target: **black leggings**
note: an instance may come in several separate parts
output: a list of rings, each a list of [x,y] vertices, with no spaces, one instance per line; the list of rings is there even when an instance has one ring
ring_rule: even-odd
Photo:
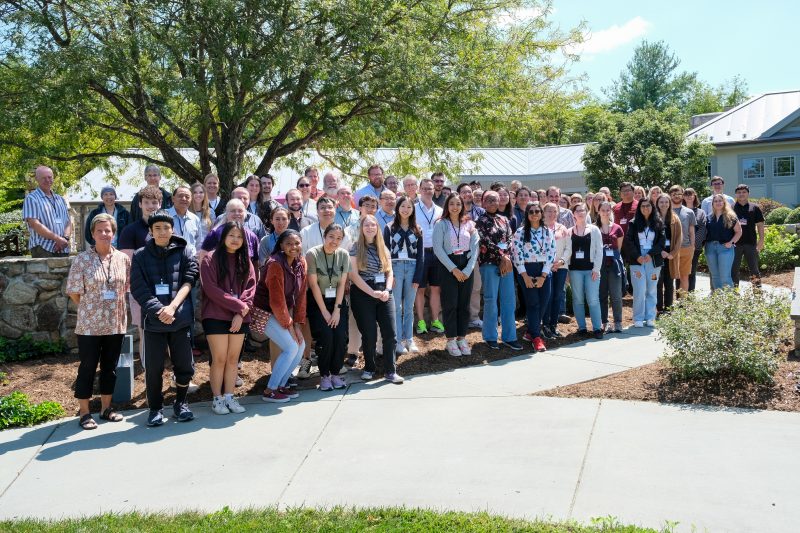
[[[333,373],[337,374],[342,367],[348,343],[349,310],[347,305],[344,301],[341,309],[339,322],[335,328],[330,327],[325,321],[313,295],[308,301],[307,311],[312,337],[315,341],[315,352],[317,356],[320,376],[328,376]],[[326,302],[326,308],[328,312],[333,312],[335,301],[329,298]]]
[[[95,374],[99,363],[100,369],[99,387],[101,395],[110,395],[114,392],[116,377],[115,371],[119,357],[124,334],[114,334],[101,336],[85,335],[77,335],[80,362],[76,380],[74,397],[78,399],[90,399],[93,395],[93,386]]]

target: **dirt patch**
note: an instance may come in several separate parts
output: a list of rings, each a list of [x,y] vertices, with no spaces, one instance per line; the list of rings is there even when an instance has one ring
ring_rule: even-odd
[[[794,284],[794,271],[793,269],[789,271],[768,273],[762,274],[762,284],[792,289]],[[749,279],[744,277],[741,279]]]
[[[772,384],[754,384],[741,377],[723,377],[719,379],[691,380],[682,380],[676,377],[669,367],[663,362],[656,362],[619,373],[585,382],[556,388],[533,394],[541,396],[613,399],[688,404],[698,404],[725,407],[751,408],[784,411],[800,411],[800,393],[796,388],[800,380],[800,361],[790,354],[794,344],[787,338],[782,347],[782,353],[788,358],[778,367]]]

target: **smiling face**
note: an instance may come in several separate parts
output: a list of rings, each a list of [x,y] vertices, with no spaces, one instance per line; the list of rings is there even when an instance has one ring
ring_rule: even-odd
[[[517,191],[516,202],[518,207],[524,210],[529,202],[530,200],[530,192],[525,189],[521,189]]]
[[[325,227],[330,224],[333,220],[335,215],[335,207],[332,203],[328,202],[319,202],[317,206],[317,212],[321,226]]]
[[[288,228],[289,224],[289,217],[286,211],[280,209],[273,211],[271,218],[272,225],[273,225],[275,234],[279,235]]]
[[[273,188],[273,184],[272,179],[266,176],[262,176],[260,179],[261,189],[262,195],[268,197],[271,193]]]
[[[116,194],[112,192],[109,191],[102,194],[101,198],[105,206],[110,208],[114,206],[116,199]]]
[[[670,208],[671,210],[671,202],[669,197],[665,195],[661,195],[658,199],[656,204],[660,213],[665,215]]]
[[[96,223],[94,228],[92,231],[92,236],[97,244],[101,244],[101,248],[110,246],[113,240],[114,235],[114,231],[110,221],[101,221]]]
[[[504,188],[497,191],[498,197],[498,206],[500,210],[505,209],[510,200],[510,196],[508,191]]]
[[[247,190],[249,194],[249,198],[254,200],[258,198],[261,191],[261,186],[260,181],[256,177],[247,181]]]
[[[233,253],[237,251],[243,245],[244,241],[244,236],[242,232],[237,228],[232,228],[228,233],[225,238],[224,244],[226,249],[229,253]]]
[[[605,203],[599,207],[598,211],[600,215],[601,220],[608,223],[611,218],[612,211],[611,206]]]
[[[290,235],[285,238],[281,244],[281,250],[284,252],[288,259],[293,260],[297,259],[302,251],[302,243],[301,238],[297,235]]]
[[[184,187],[179,187],[175,192],[173,196],[173,203],[175,208],[178,213],[184,213],[188,210],[191,199],[191,193],[189,189]]]
[[[483,207],[488,213],[493,214],[497,211],[499,204],[499,197],[497,193],[493,191],[489,191],[484,194],[482,199],[483,201]]]
[[[343,231],[336,229],[338,230],[332,230],[327,233],[324,238],[324,246],[327,252],[331,253],[337,249],[340,245],[344,237]]]
[[[340,208],[345,211],[350,210],[351,206],[352,196],[352,192],[349,187],[341,187],[337,194],[337,201]]]
[[[393,212],[396,200],[396,196],[388,191],[384,191],[381,195],[380,204],[381,202],[381,208],[384,212],[389,213]]]
[[[286,200],[287,206],[290,211],[297,212],[301,210],[302,206],[302,196],[300,192],[296,190],[289,190],[286,195]]]
[[[379,226],[377,222],[372,216],[362,219],[361,228],[362,232],[367,242],[372,242],[375,238],[378,232]]]
[[[205,197],[205,193],[203,187],[197,184],[192,187],[192,206],[194,211],[200,210],[202,206],[202,203]]]
[[[310,197],[311,187],[311,182],[306,176],[297,181],[297,187],[299,191],[300,191],[304,201]]]
[[[415,198],[417,194],[418,190],[418,185],[416,179],[407,178],[403,180],[403,185],[404,191],[407,196],[411,198]]]
[[[722,194],[724,190],[724,181],[722,180],[716,179],[711,182],[712,191],[713,190],[715,194]]]
[[[52,187],[54,180],[53,170],[48,167],[44,166],[38,166],[35,172],[35,178],[40,189],[46,193],[49,193]]]
[[[377,203],[373,200],[367,200],[369,201],[364,201],[359,209],[361,218],[367,215],[372,215],[374,216],[377,211]]]
[[[156,169],[149,168],[145,174],[145,179],[147,184],[153,186],[158,187],[160,183],[161,177],[160,171]]]
[[[574,207],[573,214],[576,221],[581,223],[581,224],[585,223],[587,212],[585,204],[579,203]]]
[[[161,200],[153,198],[141,198],[139,203],[142,210],[143,215],[143,219],[146,220],[161,207]]]
[[[398,208],[398,213],[402,222],[409,219],[411,215],[414,211],[414,205],[410,199],[406,198],[401,203]]]
[[[528,219],[533,227],[538,227],[541,223],[543,214],[540,206],[536,204],[532,204],[526,208],[526,215]]]
[[[388,177],[387,177],[384,183],[385,187],[393,192],[397,193],[398,187],[398,179],[394,176],[390,176]]]
[[[548,202],[544,207],[543,212],[545,224],[549,226],[553,225],[556,222],[558,214],[558,207],[553,203]]]
[[[210,198],[216,198],[219,192],[219,179],[215,176],[211,175],[206,178],[204,182],[205,187],[208,194]]]
[[[376,167],[369,170],[368,177],[369,181],[373,188],[378,189],[383,187],[384,173],[382,169],[378,167]]]
[[[447,206],[447,210],[448,214],[451,219],[457,219],[460,215],[463,205],[461,198],[457,196],[453,196],[448,202]]]
[[[226,207],[226,221],[236,221],[242,223],[245,221],[246,210],[243,203],[238,200],[231,200]]]
[[[471,187],[467,186],[463,186],[458,193],[460,197],[462,203],[468,206],[472,204],[473,200],[472,191]]]

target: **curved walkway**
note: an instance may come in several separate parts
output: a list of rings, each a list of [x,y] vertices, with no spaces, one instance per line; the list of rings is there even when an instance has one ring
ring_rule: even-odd
[[[508,516],[588,519],[612,514],[624,522],[661,528],[666,520],[681,522],[676,530],[745,531],[795,531],[796,515],[794,482],[800,469],[800,414],[689,407],[607,400],[565,399],[529,396],[531,392],[602,376],[656,360],[663,348],[650,329],[632,329],[602,341],[589,340],[540,354],[526,355],[483,366],[412,377],[403,385],[354,383],[339,393],[304,392],[300,401],[276,405],[249,398],[243,415],[214,416],[207,405],[193,404],[197,420],[184,425],[171,421],[161,428],[144,427],[146,411],[129,412],[121,424],[104,423],[95,431],[81,431],[74,418],[33,428],[0,432],[0,518],[27,517],[54,518],[129,511],[217,510],[222,507],[328,505],[383,506],[400,505],[463,510],[484,510]]]

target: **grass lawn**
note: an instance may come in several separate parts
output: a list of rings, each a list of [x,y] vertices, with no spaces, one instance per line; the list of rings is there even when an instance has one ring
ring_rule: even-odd
[[[622,526],[612,517],[596,519],[588,526],[575,523],[515,520],[483,513],[474,514],[399,508],[348,509],[336,508],[331,510],[295,509],[280,512],[275,509],[233,511],[226,509],[211,514],[185,513],[176,515],[156,514],[110,514],[96,517],[49,522],[32,520],[0,522],[0,531],[12,531],[16,533],[39,532],[137,531],[158,532],[217,532],[268,531],[292,533],[302,531],[349,531],[456,532],[493,532],[586,533],[597,531],[633,533],[655,532],[656,530],[630,526]]]

